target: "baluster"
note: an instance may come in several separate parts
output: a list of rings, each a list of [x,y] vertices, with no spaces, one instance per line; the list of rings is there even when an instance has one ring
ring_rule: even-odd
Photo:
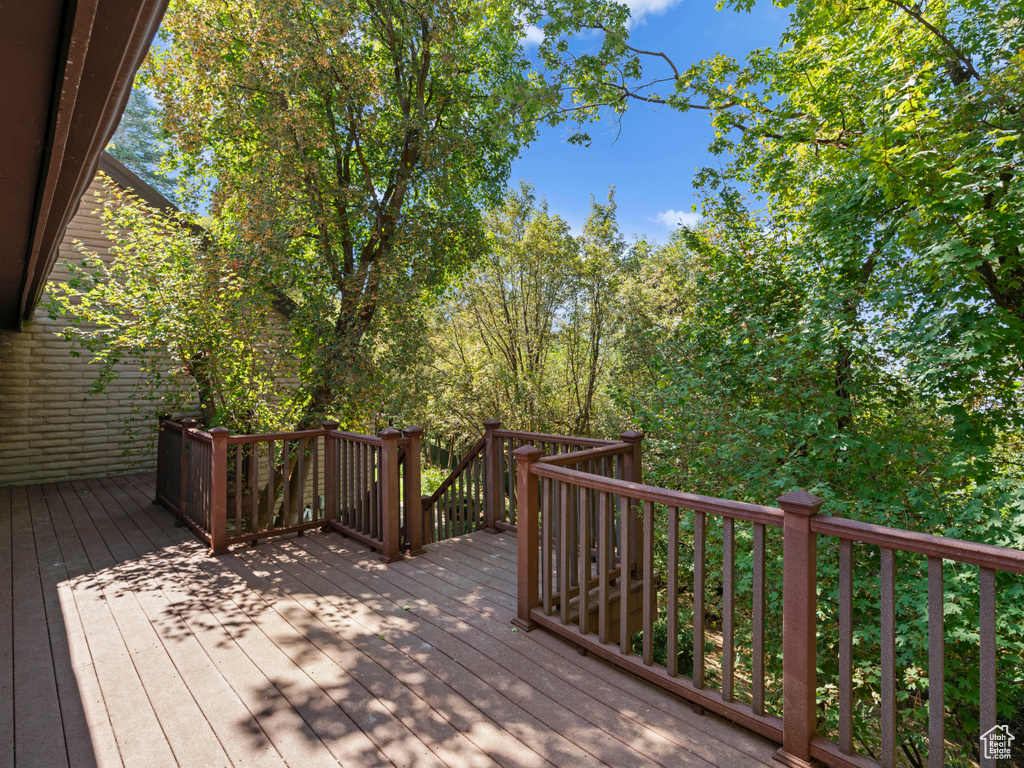
[[[509,523],[516,524],[517,519],[517,484],[515,481],[515,467],[513,463],[513,446],[514,440],[510,437],[507,441],[507,447],[509,474]]]
[[[313,497],[311,507],[311,519],[318,520],[322,517],[321,513],[322,509],[319,490],[320,472],[320,450],[319,452],[320,440],[319,436],[312,439],[312,452],[311,456],[313,465]],[[322,438],[326,441],[326,437]]]
[[[598,493],[598,591],[598,630],[600,643],[604,644],[608,642],[610,630],[609,589],[609,574],[611,557],[609,519],[610,494],[602,491]]]
[[[881,744],[880,762],[883,768],[894,768],[896,759],[895,704],[895,575],[894,550],[881,547],[880,598],[881,651],[881,697],[881,714],[880,718]]]
[[[735,566],[735,545],[734,520],[729,517],[723,517],[723,643],[722,666],[722,684],[721,689],[723,700],[732,702],[734,685],[734,631],[735,615],[734,606],[735,588],[734,584]]]
[[[839,665],[838,674],[839,706],[838,743],[842,752],[848,755],[853,753],[852,726],[852,541],[845,539],[839,539]]]
[[[561,481],[560,486],[559,526],[558,573],[560,596],[560,617],[563,624],[569,624],[569,609],[571,586],[572,559],[570,553],[570,492],[571,484]]]
[[[484,503],[484,469],[482,455],[480,453],[475,460],[476,494],[476,524],[478,528],[483,528],[487,527],[485,522]]]
[[[643,663],[649,666],[653,664],[653,627],[656,614],[656,596],[654,588],[653,556],[654,536],[654,527],[653,523],[654,511],[653,503],[645,500],[644,505],[643,536],[643,564],[642,568],[643,590]]]
[[[928,680],[929,724],[929,768],[943,768],[944,760],[944,594],[943,575],[943,559],[935,557],[928,557],[928,615],[929,657]]]
[[[753,539],[752,628],[752,707],[755,714],[764,715],[765,653],[765,535],[765,525],[755,522]]]
[[[619,550],[620,562],[620,651],[623,655],[631,652],[631,639],[629,631],[629,617],[631,604],[632,586],[632,564],[630,554],[635,550],[632,538],[632,500],[620,494],[620,546]]]
[[[979,573],[979,611],[980,659],[979,673],[980,703],[980,733],[985,734],[997,725],[996,697],[997,689],[997,664],[996,657],[997,647],[996,622],[995,570],[982,567]],[[983,758],[980,762],[981,768],[995,768],[996,760]]]
[[[467,532],[466,527],[467,523],[466,518],[465,500],[466,496],[465,471],[459,473],[457,480],[458,484],[458,493],[457,522],[458,536]]]
[[[268,441],[268,472],[269,478],[268,482],[267,505],[267,517],[266,524],[260,526],[260,529],[268,529],[273,527],[273,518],[276,499],[276,476],[275,459],[274,440]]]
[[[251,519],[251,530],[255,531],[258,526],[259,484],[259,449],[260,443],[256,442],[251,444],[250,462],[250,471]]]
[[[694,546],[693,629],[693,683],[695,688],[700,689],[704,687],[704,641],[705,631],[704,626],[705,604],[705,560],[706,554],[705,531],[705,516],[704,512],[694,511]]]
[[[674,677],[678,675],[678,617],[679,569],[678,557],[679,535],[679,510],[676,506],[670,509],[668,518],[667,557],[668,578],[666,603],[667,613],[667,651],[666,668],[669,675]]]
[[[355,521],[353,528],[360,533],[367,533],[366,523],[367,519],[366,508],[367,502],[365,484],[365,456],[367,446],[361,442],[353,442],[352,446],[354,454],[354,464],[353,468],[355,497],[354,499]]]
[[[351,491],[351,475],[349,469],[350,464],[349,443],[343,437],[339,442],[341,456],[339,466],[339,512],[342,525],[351,528],[351,520],[349,500]]]
[[[543,502],[540,508],[541,518],[541,541],[543,562],[542,566],[543,582],[542,589],[543,605],[545,613],[550,616],[553,611],[553,568],[552,545],[553,489],[554,480],[548,478],[542,478],[543,496]]]
[[[305,506],[304,502],[305,482],[305,454],[309,442],[306,438],[296,442],[296,447],[298,451],[296,471],[297,471],[297,482],[298,498],[296,520],[296,524],[300,524],[304,522],[304,516]]]
[[[589,621],[589,592],[591,565],[591,555],[590,540],[591,536],[590,501],[589,490],[580,488],[578,492],[577,503],[578,501],[579,539],[580,544],[578,548],[579,571],[577,580],[579,584],[579,627],[582,634],[587,634]]]
[[[291,440],[282,440],[282,472],[283,492],[282,511],[281,520],[282,526],[286,526],[290,525],[291,512],[290,495],[292,474],[290,465],[291,463]]]
[[[242,507],[242,502],[244,482],[243,471],[244,456],[242,444],[234,444],[234,454],[235,480],[234,484],[235,492],[235,507],[234,511],[235,521],[235,526],[234,530],[235,536],[241,535],[242,529],[241,521]]]
[[[382,513],[380,502],[380,495],[382,478],[381,473],[381,449],[376,446],[370,446],[370,460],[367,465],[371,492],[370,497],[370,505],[372,536],[379,540],[384,540],[384,532],[381,519]]]

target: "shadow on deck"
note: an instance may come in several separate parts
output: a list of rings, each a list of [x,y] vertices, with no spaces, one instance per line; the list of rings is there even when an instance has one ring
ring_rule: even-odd
[[[424,555],[384,567],[374,551],[334,533],[279,540],[216,557],[152,502],[153,476],[135,476],[0,489],[0,735],[0,765],[7,766],[320,766],[566,766],[770,766],[774,745],[711,716],[699,716],[686,704],[542,631],[519,633],[509,623],[515,611],[515,536],[478,533],[430,546]]]

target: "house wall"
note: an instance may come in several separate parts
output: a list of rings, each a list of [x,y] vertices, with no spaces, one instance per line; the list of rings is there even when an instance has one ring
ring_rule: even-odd
[[[0,485],[14,485],[148,471],[155,468],[155,452],[149,432],[127,440],[125,429],[135,402],[135,386],[142,374],[127,361],[118,366],[119,379],[107,385],[105,394],[88,395],[97,371],[86,354],[76,358],[71,355],[71,345],[58,335],[69,323],[64,319],[52,320],[41,305],[21,332],[0,331]],[[81,241],[87,249],[109,259],[108,243],[101,230],[102,221],[96,212],[101,206],[102,183],[94,178],[63,238],[58,262],[51,275],[51,281],[66,281],[69,276],[62,262],[74,255],[72,241]]]

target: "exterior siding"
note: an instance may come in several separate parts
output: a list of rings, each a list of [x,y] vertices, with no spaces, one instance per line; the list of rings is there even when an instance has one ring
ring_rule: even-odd
[[[104,395],[88,395],[97,373],[86,355],[72,357],[70,344],[58,335],[68,322],[49,318],[46,310],[38,306],[32,319],[21,332],[0,332],[0,485],[15,485],[149,471],[155,468],[155,450],[150,433],[140,434],[127,442],[125,427],[135,404],[135,383],[142,374],[127,361],[118,367],[119,379],[109,384]],[[107,258],[107,241],[101,231],[102,221],[96,212],[101,206],[102,183],[94,178],[63,238],[58,262],[50,277],[51,282],[68,280],[68,273],[62,262],[75,256],[73,241],[81,241],[87,249]]]

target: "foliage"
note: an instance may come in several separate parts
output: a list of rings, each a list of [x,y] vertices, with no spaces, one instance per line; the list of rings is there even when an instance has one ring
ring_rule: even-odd
[[[665,104],[679,111],[709,113],[716,133],[710,150],[726,157],[724,167],[703,170],[696,179],[711,196],[745,189],[763,201],[777,224],[807,245],[808,267],[848,283],[847,306],[853,318],[860,296],[871,292],[878,306],[901,317],[889,340],[918,388],[929,393],[956,393],[967,403],[978,398],[977,381],[985,381],[986,413],[955,405],[950,412],[961,431],[996,430],[1008,420],[1019,424],[1020,360],[1024,342],[1024,268],[1019,221],[1024,209],[1022,165],[1024,10],[1019,0],[992,3],[969,0],[908,4],[893,0],[824,4],[797,0],[778,3],[790,9],[790,25],[776,48],[754,51],[744,63],[721,55],[679,68],[667,54],[630,47],[624,8],[616,3],[564,3],[549,9],[542,52],[552,80],[565,86],[566,99],[557,116],[585,120],[606,107],[621,113],[633,99]],[[580,54],[569,44],[575,34],[601,29],[601,45]],[[749,0],[726,3],[739,12],[751,8]]]
[[[606,205],[594,201],[581,238],[573,238],[565,221],[549,212],[545,202],[537,200],[532,187],[523,181],[518,190],[509,190],[502,206],[490,210],[485,217],[489,245],[484,255],[440,301],[431,334],[430,384],[423,417],[443,434],[477,435],[484,418],[501,418],[508,428],[584,435],[614,428],[614,415],[606,394],[619,317],[617,283],[627,266],[626,248],[616,226],[614,195],[610,193]]]
[[[162,28],[168,46],[149,61],[148,80],[164,106],[165,126],[174,140],[174,159],[194,198],[209,189],[212,215],[254,250],[258,276],[293,323],[303,352],[301,377],[309,404],[302,420],[310,423],[329,410],[349,419],[366,413],[380,368],[373,365],[382,328],[394,329],[405,305],[443,288],[483,247],[480,205],[499,196],[512,160],[534,131],[528,119],[541,93],[529,82],[518,38],[521,23],[510,3],[350,1],[340,5],[310,0],[254,0],[233,4],[181,0],[173,3]]]
[[[623,381],[616,394],[622,407],[635,415],[645,432],[649,483],[763,503],[799,486],[825,498],[828,513],[880,524],[1020,548],[1024,546],[1024,486],[1014,454],[1020,445],[1019,433],[1003,430],[993,446],[988,436],[977,432],[975,444],[956,429],[951,406],[960,403],[957,393],[929,394],[883,345],[892,315],[869,303],[851,318],[843,305],[849,289],[832,275],[816,280],[800,242],[733,206],[717,208],[713,220],[698,231],[680,230],[669,245],[650,254],[627,291],[634,296],[627,338],[638,339],[623,346],[624,369],[642,373]],[[898,666],[907,673],[899,681],[905,750],[924,749],[919,738],[927,688],[927,635],[919,607],[927,603],[921,563],[909,559],[898,571]],[[873,726],[878,698],[878,553],[873,547],[855,557],[857,676],[861,694],[858,733],[867,752],[878,742]],[[835,727],[838,557],[834,544],[823,540],[819,563],[819,697],[826,705],[823,728]],[[977,669],[977,570],[958,571],[947,582],[947,657],[950,668]],[[1024,584],[1008,576],[1001,585],[999,620],[1002,717],[1013,716],[1013,677],[1021,668],[1019,629],[1024,623],[1019,601]],[[977,674],[947,676],[948,732],[953,742],[971,749],[977,724]],[[855,375],[843,379],[842,361],[848,361]],[[782,674],[776,657],[768,668]],[[768,627],[779,644],[779,626]]]
[[[73,277],[66,283],[52,283],[48,308],[52,316],[63,314],[71,320],[65,335],[81,351],[89,352],[99,367],[95,388],[99,392],[116,376],[115,368],[124,361],[138,362],[145,402],[159,412],[189,413],[199,405],[205,426],[225,426],[240,432],[275,430],[291,424],[296,406],[289,393],[286,380],[296,372],[288,331],[276,322],[267,296],[261,291],[240,244],[222,233],[198,230],[186,216],[157,212],[107,179],[102,215],[112,261],[83,249],[81,262],[68,264]],[[148,421],[152,411],[139,415]]]
[[[178,201],[174,182],[159,170],[164,153],[164,138],[157,109],[150,102],[143,88],[136,84],[133,88],[121,120],[107,147],[107,151],[174,204]]]

